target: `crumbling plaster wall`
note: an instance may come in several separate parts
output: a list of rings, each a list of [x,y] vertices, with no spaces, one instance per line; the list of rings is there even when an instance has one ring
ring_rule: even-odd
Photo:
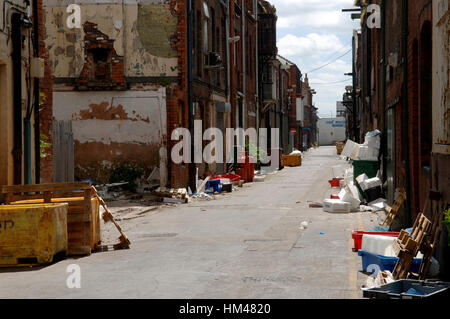
[[[125,76],[130,77],[144,76],[148,77],[163,76],[178,76],[177,63],[176,34],[178,21],[170,0],[104,0],[100,2],[93,0],[81,0],[76,2],[81,8],[81,26],[87,21],[96,23],[99,30],[115,40],[114,47],[118,55],[125,57]],[[83,48],[84,32],[82,28],[68,28],[66,21],[70,14],[66,12],[67,6],[74,1],[64,0],[47,0],[45,4],[45,44],[49,50],[50,60],[55,78],[73,78],[79,75],[83,67],[85,57]]]
[[[70,29],[66,24],[69,14],[65,10],[74,1],[62,0],[46,0],[44,10],[45,29],[44,42],[49,51],[49,60],[57,84],[54,88],[53,115],[55,120],[71,120],[74,138],[75,178],[80,179],[90,178],[96,182],[108,182],[111,167],[116,164],[134,164],[144,169],[146,177],[154,167],[160,167],[161,185],[168,183],[167,133],[167,108],[174,103],[168,104],[173,94],[166,98],[166,88],[161,85],[168,85],[164,78],[174,78],[179,76],[177,41],[179,19],[175,0],[78,0],[74,2],[81,7],[81,28]],[[83,28],[85,22],[95,23],[98,30],[114,42],[114,49],[117,55],[123,57],[124,75],[128,83],[128,90],[124,91],[120,88],[111,91],[103,90],[76,91],[73,86],[87,62],[85,55],[85,36]]]
[[[54,92],[54,105],[60,106],[54,108],[54,120],[71,120],[75,146],[75,178],[80,179],[90,178],[97,182],[108,182],[110,169],[116,164],[132,164],[144,169],[145,176],[149,175],[154,167],[159,167],[162,171],[163,179],[167,180],[167,165],[166,136],[167,128],[166,93],[165,88],[153,88],[149,87],[141,91],[75,92],[67,91]]]

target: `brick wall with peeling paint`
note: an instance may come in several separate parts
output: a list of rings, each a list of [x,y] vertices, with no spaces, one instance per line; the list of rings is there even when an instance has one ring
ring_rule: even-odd
[[[81,8],[81,29],[69,29],[66,24],[67,17],[66,8],[69,2],[64,0],[47,0],[45,6],[45,33],[44,42],[49,54],[49,64],[55,76],[53,99],[53,116],[55,120],[71,120],[74,134],[75,168],[75,178],[79,180],[88,178],[97,183],[107,182],[113,165],[125,163],[137,165],[145,171],[145,177],[156,167],[161,167],[162,184],[185,185],[187,174],[171,173],[178,170],[168,159],[172,143],[167,139],[174,127],[188,124],[177,115],[187,111],[187,93],[183,87],[183,71],[186,53],[183,28],[185,24],[184,1],[178,0],[104,1],[97,3],[87,0],[76,1]],[[108,62],[119,61],[119,66],[100,78],[95,75],[99,64],[93,52],[98,49],[106,49],[115,51],[102,61],[108,71]],[[123,71],[123,78],[113,73],[121,67]]]

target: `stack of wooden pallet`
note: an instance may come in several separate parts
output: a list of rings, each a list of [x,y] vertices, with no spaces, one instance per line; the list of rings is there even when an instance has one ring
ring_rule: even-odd
[[[393,274],[395,279],[419,278],[421,280],[426,280],[431,263],[431,259],[434,254],[436,247],[438,243],[443,221],[443,213],[437,208],[431,213],[431,222],[423,213],[419,214],[414,224],[411,234],[402,230],[394,245],[394,249],[397,253],[399,259],[394,269]],[[419,251],[423,254],[422,262],[418,274],[410,272],[413,260]],[[441,194],[430,190],[429,196],[424,207],[424,212],[431,200],[440,201]]]
[[[421,213],[416,219],[411,234],[404,230],[401,231],[398,238],[394,243],[393,248],[399,259],[393,271],[394,280],[407,279],[410,270],[414,259],[420,250],[424,238],[429,234],[431,226],[430,220]]]

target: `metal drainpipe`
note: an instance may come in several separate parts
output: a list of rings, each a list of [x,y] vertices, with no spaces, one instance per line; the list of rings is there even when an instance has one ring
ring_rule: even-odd
[[[405,165],[406,177],[405,175],[406,191],[407,197],[405,202],[406,214],[406,221],[407,225],[411,224],[411,190],[410,173],[410,169],[409,146],[410,148],[408,127],[409,112],[408,107],[408,65],[407,61],[408,43],[408,30],[409,26],[408,19],[408,0],[403,0],[403,59],[403,143],[405,146],[404,151],[405,161]]]
[[[196,192],[196,167],[194,159],[195,158],[194,153],[195,149],[194,144],[194,116],[192,92],[193,73],[192,40],[192,0],[187,0],[187,13],[188,17],[187,22],[188,53],[188,110],[189,114],[188,115],[189,127],[191,142],[190,148],[191,152],[191,163],[189,163],[189,185],[192,191],[192,192]]]
[[[18,13],[13,13],[11,18],[12,22],[12,41],[13,51],[12,55],[13,65],[13,100],[14,110],[13,114],[14,136],[14,145],[13,149],[14,165],[14,184],[22,184],[22,140],[23,136],[22,131],[22,53],[21,42],[22,28],[21,21],[22,15]]]
[[[259,115],[259,89],[258,91],[259,83],[259,73],[258,69],[259,61],[259,55],[258,40],[259,42],[258,31],[259,24],[258,17],[258,9],[257,0],[255,0],[254,3],[254,11],[256,22],[256,31],[255,38],[256,36],[255,47],[255,79],[256,87],[255,91],[256,93],[255,97],[256,109],[256,119],[257,141],[257,146],[259,149],[259,120],[260,122]]]
[[[245,0],[242,0],[242,39],[241,37],[242,45],[242,63],[243,67],[242,72],[243,89],[242,106],[242,112],[243,112],[242,116],[243,122],[242,120],[243,129],[245,129],[247,123],[246,122],[247,115],[246,108],[246,83],[245,79],[246,69],[246,32],[245,23],[246,21],[245,16],[246,18]],[[246,140],[242,141],[244,146],[245,146],[245,141]]]
[[[226,48],[227,68],[227,100],[229,104],[231,102],[231,98],[230,77],[230,44],[229,39],[230,39],[229,18],[229,3],[227,2],[221,2],[225,9],[225,17],[226,15],[225,22],[226,42]]]
[[[386,98],[387,100],[386,91],[386,1],[382,0],[381,5],[381,51],[381,62],[382,92],[382,144],[381,142],[382,148],[383,176],[383,181],[387,180],[387,161],[386,163],[387,155],[387,136],[386,113]]]
[[[38,184],[40,183],[40,128],[39,97],[39,79],[35,77],[34,82],[34,115],[35,125],[34,129],[35,137],[34,141],[35,143],[35,183]],[[38,0],[33,0],[33,12],[34,34],[34,44],[35,56],[39,58],[39,25],[38,4]]]

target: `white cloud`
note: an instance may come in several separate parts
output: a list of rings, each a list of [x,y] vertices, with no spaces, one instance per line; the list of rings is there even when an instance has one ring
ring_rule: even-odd
[[[314,97],[315,106],[319,108],[319,114],[329,117],[331,112],[335,115],[336,107],[336,101],[341,100],[346,86],[351,84],[351,77],[344,75],[352,71],[351,60],[351,53],[341,57],[339,57],[351,49],[352,30],[359,27],[359,21],[352,21],[349,14],[340,11],[345,8],[352,8],[355,0],[268,0],[276,7],[278,19],[277,27],[279,36],[278,43],[279,54],[287,58],[297,64],[303,74],[309,71],[314,70],[307,75],[317,93]],[[318,70],[313,69],[326,65],[326,66]],[[347,81],[340,83],[334,82]]]

